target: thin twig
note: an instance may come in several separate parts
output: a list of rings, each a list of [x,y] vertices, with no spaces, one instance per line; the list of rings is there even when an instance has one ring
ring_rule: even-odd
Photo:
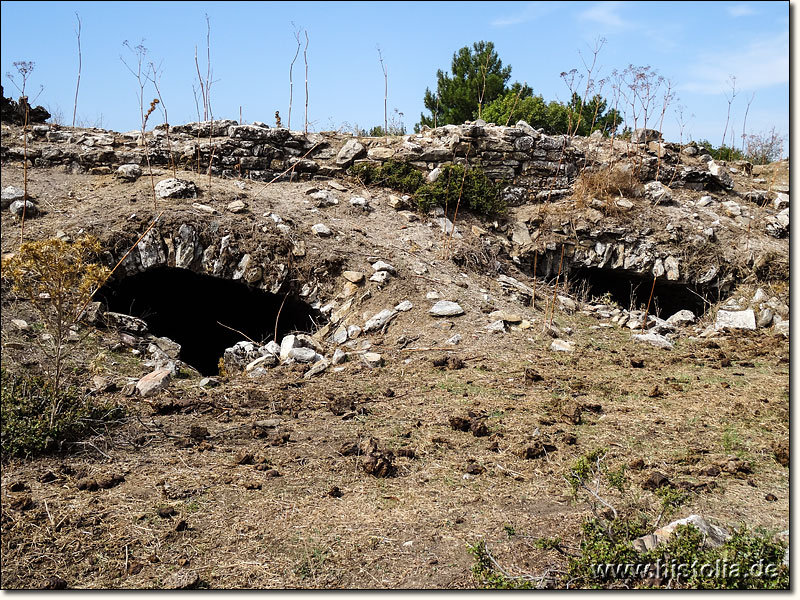
[[[238,333],[244,337],[249,341],[255,344],[256,344],[260,343],[254,340],[241,331],[217,321],[216,321],[218,325],[235,332]]]

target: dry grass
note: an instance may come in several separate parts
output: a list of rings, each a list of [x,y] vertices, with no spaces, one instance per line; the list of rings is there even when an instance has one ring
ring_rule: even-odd
[[[595,198],[605,204],[605,212],[616,212],[613,200],[621,198],[639,198],[642,193],[642,183],[635,177],[633,168],[626,164],[617,164],[610,167],[590,167],[583,170],[576,179],[573,190],[573,197],[575,204],[578,208],[586,208]]]

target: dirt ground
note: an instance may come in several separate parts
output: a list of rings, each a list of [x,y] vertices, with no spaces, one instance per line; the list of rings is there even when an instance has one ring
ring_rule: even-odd
[[[222,377],[218,387],[199,387],[200,374],[187,369],[154,399],[124,395],[125,383],[151,371],[109,330],[96,330],[76,354],[75,379],[88,389],[95,375],[117,384],[96,398],[125,407],[127,416],[101,428],[67,452],[24,460],[2,459],[2,577],[4,589],[41,588],[59,578],[72,588],[156,588],[181,586],[220,588],[477,588],[468,546],[483,540],[508,572],[535,574],[565,565],[560,554],[535,548],[535,538],[559,536],[567,547],[578,549],[582,520],[591,514],[585,502],[574,498],[564,477],[577,458],[604,446],[609,467],[626,466],[636,495],[655,510],[657,497],[640,485],[656,470],[692,493],[675,518],[698,514],[729,527],[744,524],[777,532],[789,527],[789,470],[777,462],[772,445],[789,442],[789,342],[771,329],[703,339],[685,329],[669,351],[632,340],[630,330],[612,326],[592,312],[556,310],[551,322],[576,348],[571,354],[551,351],[552,337],[544,331],[552,288],[540,283],[535,306],[522,306],[503,294],[491,269],[461,267],[443,257],[444,236],[434,224],[388,207],[388,190],[363,190],[350,181],[337,206],[318,209],[307,197],[309,187],[328,189],[325,182],[237,184],[185,172],[178,176],[195,180],[203,193],[196,201],[216,207],[219,215],[203,216],[186,200],[160,201],[165,220],[214,219],[243,238],[256,237],[272,211],[291,224],[307,250],[300,265],[338,264],[339,268],[370,272],[370,256],[392,262],[398,274],[384,286],[368,283],[355,308],[354,324],[408,299],[415,307],[398,315],[383,331],[362,335],[386,363],[376,370],[356,361],[305,380],[303,365],[278,366],[264,378]],[[57,169],[32,169],[29,187],[45,214],[25,222],[25,239],[93,233],[103,240],[127,239],[144,228],[154,214],[148,176],[128,184],[112,177],[69,174]],[[2,303],[3,363],[21,365],[31,360],[32,334],[11,326],[11,318],[36,319],[29,306],[11,297],[4,286]],[[520,314],[532,327],[489,333],[487,305]],[[363,453],[374,448],[393,455],[394,473],[384,478],[365,471]],[[464,315],[440,320],[428,314],[431,290],[465,308]],[[20,225],[2,212],[2,249],[4,256],[19,244]],[[456,223],[465,235],[453,248],[476,249],[470,225],[490,225],[468,214]],[[750,466],[735,473],[700,474],[734,457]],[[21,184],[21,167],[3,164],[3,186]],[[375,210],[368,215],[346,202],[351,194],[367,197]],[[309,227],[325,222],[336,234],[326,241],[308,235]],[[452,417],[486,423],[474,433],[453,428]],[[343,285],[342,277],[329,276],[322,287],[331,299]],[[234,199],[244,199],[248,210],[234,215],[224,208]],[[526,459],[526,449],[546,440],[549,451]],[[508,260],[506,273],[532,285]],[[108,485],[84,489],[91,478]],[[445,342],[457,333],[463,338],[457,346]]]

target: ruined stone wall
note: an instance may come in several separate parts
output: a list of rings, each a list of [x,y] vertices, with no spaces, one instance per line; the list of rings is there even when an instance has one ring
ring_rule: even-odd
[[[365,161],[384,162],[391,159],[410,163],[429,175],[442,166],[454,162],[480,166],[491,180],[503,184],[503,197],[511,206],[546,198],[554,199],[569,194],[583,154],[573,146],[567,136],[548,136],[521,122],[512,128],[478,123],[445,126],[415,134],[375,138],[359,138],[335,132],[304,133],[257,123],[242,125],[230,120],[186,124],[169,128],[160,126],[147,133],[147,151],[152,165],[169,166],[172,160],[181,168],[206,173],[210,163],[212,174],[227,177],[241,177],[255,180],[328,178],[343,175],[352,164]],[[146,165],[145,149],[138,131],[122,133],[96,129],[80,130],[49,125],[34,125],[30,141],[50,142],[46,145],[32,144],[27,154],[36,166],[63,165],[74,171],[100,174],[109,173],[124,164]],[[21,145],[1,148],[1,159],[22,159],[24,150]]]

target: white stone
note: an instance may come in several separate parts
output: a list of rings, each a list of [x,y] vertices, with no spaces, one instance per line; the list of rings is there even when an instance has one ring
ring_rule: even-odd
[[[380,272],[384,271],[394,275],[396,274],[396,270],[394,266],[384,261],[381,260],[374,263],[372,267],[376,272]]]
[[[347,331],[349,339],[353,339],[358,337],[362,333],[362,328],[357,325],[351,325],[347,327]]]
[[[550,349],[552,351],[557,351],[570,353],[574,351],[575,347],[575,343],[559,339],[555,339],[551,344]]]
[[[461,334],[456,334],[447,340],[446,343],[452,345],[457,345],[461,342],[462,338]]]
[[[388,271],[378,271],[372,275],[369,280],[373,282],[376,282],[380,284],[386,283],[390,279],[390,275]]]
[[[783,335],[784,337],[789,338],[790,331],[790,327],[789,320],[784,320],[779,322],[774,325],[774,330],[779,333]]]
[[[735,329],[739,329],[756,330],[756,321],[754,311],[750,309],[741,311],[734,311],[718,310],[715,324],[715,328],[719,330],[724,328]]]
[[[439,300],[440,298],[439,292],[431,291],[426,294],[426,299],[431,300]]]
[[[347,356],[345,352],[338,348],[334,352],[334,353],[331,361],[333,365],[339,365],[343,363],[347,360]]]
[[[429,313],[434,316],[456,316],[464,314],[464,311],[460,305],[451,301],[439,300],[429,311]]]
[[[671,349],[674,345],[667,338],[656,333],[646,333],[644,334],[635,334],[632,336],[635,340],[648,343],[656,347],[666,349]]]
[[[406,312],[412,309],[413,308],[413,304],[409,301],[407,300],[402,301],[402,302],[395,306],[394,310],[401,312]]]
[[[372,352],[367,352],[363,354],[362,359],[365,364],[370,367],[373,368],[381,367],[384,363],[382,356],[380,354]]]
[[[137,382],[136,387],[142,397],[148,397],[156,394],[168,386],[172,377],[172,369],[165,368],[156,370],[144,376]]]
[[[397,315],[396,311],[389,309],[384,309],[375,315],[365,323],[363,330],[365,332],[381,329]]]
[[[486,330],[493,333],[506,333],[506,327],[505,322],[501,319],[494,321],[486,326]]]
[[[311,228],[313,233],[321,237],[329,237],[333,232],[325,225],[320,223],[316,224]]]
[[[683,326],[694,323],[696,320],[696,316],[690,311],[686,309],[677,312],[671,316],[666,320],[670,325],[679,326]]]
[[[287,358],[302,363],[310,363],[319,360],[319,356],[313,348],[300,347],[296,347],[289,350]]]
[[[280,347],[279,355],[281,360],[286,360],[288,357],[291,350],[295,348],[300,347],[300,343],[296,336],[291,334],[284,337],[281,342]]]

